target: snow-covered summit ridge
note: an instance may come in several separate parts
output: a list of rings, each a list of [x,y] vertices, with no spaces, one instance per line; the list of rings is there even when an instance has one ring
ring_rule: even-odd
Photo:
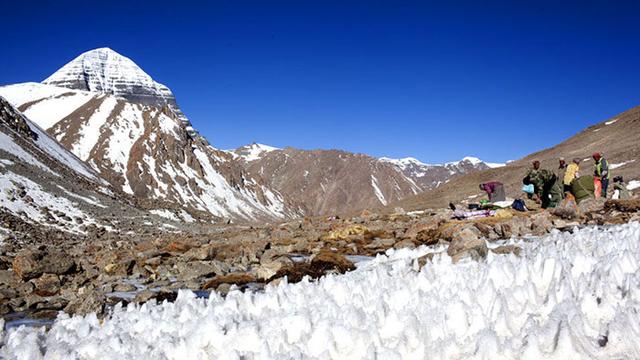
[[[181,119],[187,120],[178,108],[174,95],[167,86],[157,82],[134,62],[130,59],[109,48],[105,47],[88,51],[80,55],[65,65],[42,82],[44,84],[53,85],[64,88],[109,94],[125,98],[129,100],[149,105],[160,106],[169,105],[170,109]]]
[[[468,156],[459,161],[449,162],[442,164],[428,164],[421,161],[413,157],[408,157],[397,159],[390,158],[386,157],[381,157],[379,161],[391,163],[399,167],[404,170],[407,166],[431,167],[442,166],[458,166],[464,163],[469,163],[475,166],[483,164],[490,168],[493,168],[505,166],[505,164],[501,163],[492,163],[486,162],[476,157]]]
[[[254,142],[254,143],[241,147],[235,150],[229,151],[236,156],[239,157],[248,162],[258,160],[268,153],[278,150],[282,149],[275,147]]]

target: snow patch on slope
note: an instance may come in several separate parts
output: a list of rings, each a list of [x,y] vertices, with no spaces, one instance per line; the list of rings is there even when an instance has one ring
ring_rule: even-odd
[[[0,187],[5,191],[0,191],[0,207],[5,209],[20,217],[23,212],[26,216],[25,220],[55,227],[64,230],[71,230],[72,232],[81,233],[80,226],[73,219],[77,217],[82,218],[84,224],[88,224],[95,223],[95,220],[87,215],[82,211],[72,202],[64,197],[55,196],[45,190],[38,184],[23,176],[8,171],[0,175]],[[60,217],[56,220],[65,222],[69,229],[66,229],[56,224],[47,224],[45,215],[41,209],[46,208],[51,212],[59,211],[72,219],[71,221],[66,221]],[[10,189],[14,189],[18,185],[24,186],[26,193],[34,202],[27,202],[24,198],[13,195]],[[76,198],[80,196],[74,194]]]
[[[378,182],[377,178],[373,175],[371,175],[371,184],[374,190],[374,192],[379,201],[385,206],[387,205],[387,202],[378,184]]]
[[[273,151],[280,150],[279,148],[257,143],[251,144],[232,151],[231,152],[249,162],[257,160],[261,158],[268,153]]]
[[[73,147],[73,152],[81,159],[86,161],[89,157],[91,151],[99,139],[101,132],[101,128],[106,122],[113,111],[117,103],[116,97],[108,96],[103,101],[95,113],[93,113],[89,119],[79,131],[79,138]]]

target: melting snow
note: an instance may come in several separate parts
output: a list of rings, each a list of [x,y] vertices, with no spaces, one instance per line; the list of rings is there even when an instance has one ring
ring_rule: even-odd
[[[628,164],[632,163],[636,161],[635,159],[624,162],[614,164],[610,164],[610,169],[614,169],[619,168]]]
[[[378,181],[376,177],[372,175],[371,176],[371,184],[374,190],[376,196],[382,204],[386,206],[387,202],[383,194],[378,185]]]
[[[180,219],[172,212],[166,209],[154,209],[149,211],[149,212],[162,217],[175,221],[180,221]]]
[[[330,275],[318,281],[267,286],[264,292],[231,291],[224,299],[213,292],[208,299],[200,299],[188,291],[181,291],[175,303],[116,306],[110,318],[100,322],[94,315],[71,317],[61,314],[49,331],[27,327],[13,328],[0,333],[0,356],[8,359],[51,358],[111,359],[120,358],[152,358],[289,359],[293,358],[380,359],[497,359],[638,358],[640,354],[640,287],[640,224],[632,223],[607,229],[591,228],[577,230],[572,234],[555,232],[548,236],[530,241],[516,241],[523,249],[521,256],[489,254],[485,262],[463,261],[454,265],[446,254],[438,254],[418,272],[415,259],[426,254],[429,248],[395,250],[359,265],[355,271],[340,276]]]
[[[620,119],[616,118],[614,119],[613,119],[609,121],[605,122],[605,125],[610,125],[615,123]]]
[[[640,181],[638,180],[633,180],[628,183],[627,188],[629,190],[633,190],[639,188],[640,188]]]

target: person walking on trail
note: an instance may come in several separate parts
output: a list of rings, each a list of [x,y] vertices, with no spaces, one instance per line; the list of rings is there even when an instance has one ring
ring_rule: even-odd
[[[592,156],[595,162],[594,174],[594,178],[600,180],[601,184],[601,196],[605,198],[607,197],[607,191],[609,182],[611,175],[609,171],[609,165],[607,160],[603,156],[601,152],[595,152]]]
[[[557,176],[554,172],[546,169],[540,169],[540,162],[536,160],[532,163],[533,167],[527,173],[523,181],[524,184],[534,184],[534,200],[544,208],[554,207],[563,200],[563,191]]]
[[[579,165],[581,160],[578,158],[574,158],[571,164],[568,165],[564,174],[563,181],[563,191],[566,193],[571,192],[571,184],[573,180],[579,177]]]
[[[505,192],[504,189],[504,185],[500,182],[494,181],[492,182],[483,183],[479,185],[480,189],[484,191],[488,194],[489,200],[492,203],[506,200]]]

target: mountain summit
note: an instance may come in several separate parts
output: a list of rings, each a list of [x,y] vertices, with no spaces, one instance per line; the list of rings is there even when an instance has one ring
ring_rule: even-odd
[[[65,65],[42,82],[45,84],[77,90],[81,90],[114,95],[135,102],[155,106],[161,106],[168,105],[180,118],[184,118],[177,105],[174,95],[168,87],[155,81],[132,60],[109,48],[105,47],[88,51],[80,55]]]

